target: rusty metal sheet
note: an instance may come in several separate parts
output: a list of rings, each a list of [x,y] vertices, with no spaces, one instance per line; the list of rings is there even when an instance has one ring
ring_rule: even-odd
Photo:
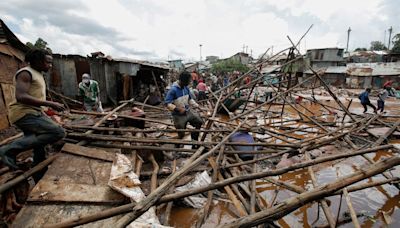
[[[108,186],[81,184],[67,183],[63,183],[59,181],[41,180],[34,188],[30,194],[28,200],[30,202],[57,202],[80,203],[88,203],[111,204],[120,204],[126,201],[126,197],[119,193],[113,190]]]

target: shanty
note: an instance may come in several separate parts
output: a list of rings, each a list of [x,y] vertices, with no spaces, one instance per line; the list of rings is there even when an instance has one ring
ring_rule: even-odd
[[[0,3],[0,194],[1,194],[1,227],[400,227],[400,27],[392,14],[378,11],[389,6],[392,0],[373,9],[387,19],[380,21],[379,30],[372,21],[367,35],[358,21],[351,28],[346,24],[324,27],[322,31],[334,34],[338,26],[343,38],[334,39],[336,46],[326,41],[336,36],[320,34],[321,27],[333,22],[330,17],[347,17],[337,3],[326,21],[299,25],[319,16],[307,2],[283,3],[267,12],[288,23],[288,30],[272,32],[274,16],[244,19],[245,11],[258,14],[250,8],[268,9],[262,2],[243,1],[243,4],[222,1],[219,3],[76,3],[78,5],[40,0],[36,5],[43,4],[43,9],[26,1]],[[237,25],[213,28],[223,21],[242,16],[243,24],[250,19],[252,29],[236,30],[239,37],[231,36],[224,41],[220,35]],[[181,4],[204,12],[210,18],[222,7],[214,23],[201,24],[210,21],[178,11]],[[247,45],[241,43],[235,49],[228,45],[250,35],[264,37],[257,29],[271,29],[264,39],[248,38]],[[147,30],[138,26],[128,15],[146,11]],[[134,39],[118,29],[137,31]],[[218,45],[207,48],[208,39],[219,40]],[[182,40],[192,40],[195,55]],[[62,27],[62,16],[75,24]],[[111,18],[103,13],[114,9],[117,13]],[[385,40],[381,41],[380,29],[384,23]],[[156,12],[170,15],[162,20]],[[91,40],[84,39],[84,34],[92,33]],[[18,9],[26,15],[18,19]],[[154,35],[152,25],[161,30]],[[87,17],[78,13],[87,9]],[[170,48],[168,55],[158,54]],[[294,15],[288,8],[300,11]],[[356,16],[346,18],[351,22]],[[174,51],[173,48],[180,47],[181,51]]]

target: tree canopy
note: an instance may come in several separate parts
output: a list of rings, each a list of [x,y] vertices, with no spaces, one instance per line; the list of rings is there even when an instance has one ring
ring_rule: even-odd
[[[380,41],[372,41],[371,44],[370,50],[372,51],[376,51],[387,50],[387,47]]]
[[[400,33],[398,34],[396,34],[393,38],[393,49],[392,47],[391,52],[396,53],[400,53]]]
[[[32,42],[27,42],[26,45],[30,48],[35,48],[47,50],[47,51],[52,52],[52,50],[48,47],[48,43],[46,41],[39,37],[36,41],[35,44],[30,43]]]
[[[356,47],[355,51],[367,51],[367,48],[359,48],[361,47],[357,48]]]
[[[234,71],[245,72],[249,70],[249,68],[245,65],[241,63],[237,60],[229,59],[227,60],[223,60],[216,63],[212,65],[211,71],[215,74],[222,73],[232,72]]]

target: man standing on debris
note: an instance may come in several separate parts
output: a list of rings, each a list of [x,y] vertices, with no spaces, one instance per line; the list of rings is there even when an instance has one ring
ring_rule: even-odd
[[[19,69],[14,77],[14,83],[16,88],[14,101],[10,104],[9,111],[9,116],[10,122],[14,124],[23,131],[24,137],[18,139],[0,148],[0,155],[4,164],[14,169],[19,168],[16,164],[16,156],[21,152],[31,149],[33,149],[33,166],[45,160],[45,145],[54,143],[65,137],[65,132],[62,127],[58,125],[43,113],[45,107],[49,107],[57,111],[62,111],[65,109],[63,105],[59,103],[46,100],[46,84],[42,72],[47,72],[52,66],[52,55],[45,50],[33,49],[26,54],[25,59],[29,66]],[[42,170],[42,172],[34,175],[35,180],[40,179],[46,170]]]
[[[362,113],[366,113],[368,109],[367,106],[369,106],[373,108],[375,113],[377,113],[377,110],[375,106],[370,102],[369,98],[369,94],[371,91],[370,87],[369,89],[368,87],[364,92],[359,95],[359,98],[364,108],[364,112]]]
[[[97,112],[103,112],[102,103],[101,105],[100,96],[100,92],[98,84],[98,82],[90,79],[90,75],[86,73],[82,75],[82,82],[79,83],[79,96],[83,98],[83,102],[85,110],[90,112],[94,110],[97,110]]]
[[[188,72],[182,72],[179,77],[179,81],[174,83],[171,88],[168,92],[165,99],[165,103],[167,107],[172,113],[174,124],[176,129],[185,129],[188,122],[197,129],[200,129],[203,123],[203,121],[199,115],[190,109],[190,105],[198,109],[199,105],[195,101],[192,96],[188,87],[190,83],[191,78],[191,74]],[[191,136],[192,140],[198,141],[199,132],[192,132]],[[180,131],[178,135],[181,140],[184,137],[185,133]],[[197,146],[193,146],[193,148],[197,148]]]
[[[197,100],[199,101],[206,100],[207,98],[206,92],[208,91],[208,87],[207,86],[203,81],[204,80],[200,79],[198,84],[196,88],[198,91],[198,96]]]
[[[379,109],[382,114],[384,110],[385,101],[386,99],[389,95],[389,91],[390,87],[383,86],[385,87],[379,92],[378,97],[377,103],[378,109],[379,112]]]

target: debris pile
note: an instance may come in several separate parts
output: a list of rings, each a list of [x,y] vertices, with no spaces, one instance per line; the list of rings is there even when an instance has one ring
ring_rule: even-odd
[[[400,160],[393,136],[400,123],[400,115],[363,114],[354,96],[345,90],[333,88],[326,84],[322,73],[309,69],[315,74],[301,82],[289,72],[280,71],[272,76],[277,80],[265,80],[266,75],[260,71],[274,56],[256,62],[255,67],[218,90],[208,92],[208,99],[201,101],[201,108],[197,110],[205,122],[201,129],[175,129],[168,110],[162,105],[155,106],[131,100],[124,101],[118,107],[103,113],[93,113],[74,110],[62,115],[62,121],[68,133],[65,144],[57,158],[51,156],[44,165],[53,163],[43,179],[35,186],[26,204],[17,217],[14,226],[30,226],[67,227],[85,224],[99,226],[111,225],[124,228],[150,211],[159,218],[152,216],[152,222],[135,226],[181,226],[176,217],[172,218],[174,211],[185,202],[197,211],[192,225],[198,227],[210,225],[211,213],[219,204],[225,203],[229,215],[213,224],[226,227],[253,226],[261,224],[296,226],[301,221],[309,225],[335,227],[343,223],[364,224],[382,218],[381,223],[393,223],[391,216],[396,206],[389,208],[381,202],[372,211],[362,211],[353,197],[366,191],[380,192],[390,199],[398,197],[400,187],[398,179]],[[289,54],[281,69],[293,63],[297,57]],[[190,132],[200,132],[200,141],[191,141]],[[318,88],[304,88],[303,84],[317,81]],[[124,171],[115,166],[123,161],[130,164]],[[133,200],[118,196],[113,189],[118,189]],[[16,185],[3,187],[10,181],[0,187],[2,194]],[[187,134],[184,139],[177,139],[177,130]],[[33,209],[41,208],[48,215],[44,217]],[[288,48],[290,53],[298,53],[297,45]],[[61,191],[68,182],[71,187],[69,192]],[[126,192],[140,192],[139,199]],[[296,216],[305,213],[301,220]],[[117,179],[114,171],[120,171]],[[75,198],[67,193],[81,196]],[[28,177],[25,172],[22,181]],[[243,82],[251,74],[251,79]],[[66,213],[67,209],[75,212]]]

